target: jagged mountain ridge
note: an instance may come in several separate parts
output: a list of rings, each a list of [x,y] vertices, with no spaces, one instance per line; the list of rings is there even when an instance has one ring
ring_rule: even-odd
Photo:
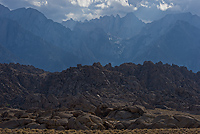
[[[121,18],[118,14],[115,18],[113,15],[109,16],[105,16],[101,17],[98,19],[93,19],[89,21],[82,22],[74,21],[72,19],[67,21],[63,21],[62,24],[67,27],[71,28],[73,30],[90,31],[95,29],[96,28],[102,28],[107,34],[120,38],[128,38],[132,37],[140,32],[140,30],[146,25],[133,14],[135,13],[129,13],[125,16]]]
[[[79,65],[76,67],[70,68],[59,73],[51,73],[29,66],[22,66],[18,64],[1,64],[0,68],[1,76],[1,90],[0,101],[2,106],[10,105],[11,107],[27,109],[32,108],[40,108],[44,109],[64,107],[75,109],[80,109],[86,111],[90,111],[101,104],[105,104],[112,107],[126,105],[131,106],[135,104],[143,105],[147,108],[154,108],[160,105],[179,110],[198,112],[200,82],[199,80],[200,74],[189,71],[184,67],[179,67],[175,65],[162,64],[161,62],[155,64],[151,62],[145,62],[143,65],[130,63],[123,64],[119,66],[113,67],[109,64],[103,67],[100,63],[95,63],[91,66],[83,66]]]
[[[10,9],[0,4],[0,16],[3,15],[8,14],[10,11]]]
[[[56,49],[62,49],[62,53],[66,53],[62,55],[72,54],[68,57],[69,61],[66,65],[67,67],[74,66],[73,61],[72,62],[73,58],[78,65],[78,63],[87,64],[91,64],[95,61],[101,61],[107,63],[108,61],[112,62],[108,59],[113,59],[114,56],[109,52],[112,51],[112,47],[109,41],[107,36],[105,36],[105,33],[100,30],[95,30],[88,33],[83,32],[79,31],[73,32],[70,29],[66,28],[62,25],[46,18],[43,14],[36,10],[31,8],[22,8],[10,11],[5,15],[5,14],[0,17],[4,18],[8,18],[17,23],[24,29],[39,37],[49,44],[53,45],[59,48]],[[63,57],[59,60],[65,64],[66,62],[61,60],[68,56],[63,56]],[[55,67],[53,71],[60,71],[63,69],[57,69]],[[1,8],[5,10],[7,10],[8,9],[2,6]],[[42,69],[48,70],[50,70],[49,69],[45,67]],[[93,48],[99,48],[98,51]],[[100,51],[101,55],[101,56],[98,56]],[[103,58],[106,56],[108,57],[107,59]],[[102,56],[103,52],[105,56]],[[96,44],[96,46],[94,45],[92,44]],[[36,67],[40,67],[42,66],[38,66]],[[89,35],[92,34],[92,36]],[[55,66],[57,66],[56,63]]]
[[[31,8],[18,8],[20,9],[13,10],[11,11],[2,17],[4,17],[10,19],[17,22],[20,26],[38,36],[42,38],[48,42],[55,45],[60,46],[60,47],[66,44],[68,44],[68,38],[70,38],[71,33],[70,29],[68,29],[58,23],[54,22],[51,20],[46,18],[42,13],[35,9]]]
[[[30,64],[49,71],[61,71],[67,67],[73,66],[80,63],[86,65],[92,64],[94,62],[100,62],[104,65],[110,62],[114,65],[118,65],[125,62],[143,63],[144,61],[149,60],[156,62],[161,61],[165,63],[172,63],[186,66],[194,71],[199,71],[198,51],[199,47],[198,32],[192,32],[195,31],[199,31],[199,27],[200,17],[190,14],[192,13],[175,14],[167,15],[161,19],[148,24],[143,23],[137,19],[133,13],[129,13],[124,17],[120,18],[119,16],[106,16],[82,23],[78,22],[72,32],[70,29],[66,28],[60,24],[46,18],[43,14],[36,10],[31,8],[22,8],[10,11],[9,9],[1,5],[0,8],[1,13],[0,14],[2,20],[5,19],[12,21],[18,26],[30,34],[21,36],[20,41],[26,40],[29,45],[35,42],[43,42],[48,49],[40,49],[41,55],[37,57],[47,57],[36,64],[37,60],[33,62],[30,60],[27,62],[29,56],[21,56],[15,53],[11,54],[21,58],[28,58],[25,60],[20,58],[22,64]],[[162,52],[164,49],[169,50],[178,44],[181,45],[182,42],[188,44],[183,44],[185,47],[178,47],[181,49],[175,49],[174,53],[168,52]],[[183,24],[185,29],[174,24],[180,20],[190,24],[189,25]],[[33,41],[26,39],[27,35],[38,37]],[[191,51],[187,51],[188,59],[179,58],[185,56],[184,49],[191,50]],[[176,27],[179,28],[179,33],[173,34],[172,29]],[[6,31],[4,28],[4,32],[1,32],[2,37],[9,37],[6,35]],[[182,34],[185,38],[180,39],[179,34]],[[6,46],[5,42],[1,41],[0,44]],[[121,33],[124,37],[122,38],[131,38],[129,39],[121,39]],[[9,52],[14,52],[10,49],[6,48]],[[13,35],[13,38],[18,38],[17,35]],[[173,37],[168,35],[172,32]],[[193,46],[192,50],[190,45],[192,43]],[[44,65],[45,62],[50,65]],[[170,45],[166,45],[167,43],[171,43]],[[159,50],[156,46],[160,46]],[[38,47],[43,47],[39,45],[38,43]],[[30,50],[34,48],[34,47],[28,49]],[[9,61],[16,61],[14,59]],[[193,37],[189,36],[193,34]],[[40,56],[46,54],[46,56]],[[38,49],[34,51],[40,50]],[[182,53],[178,52],[182,51]]]

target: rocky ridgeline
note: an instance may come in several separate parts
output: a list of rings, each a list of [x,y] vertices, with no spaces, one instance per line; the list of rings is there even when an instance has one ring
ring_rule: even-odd
[[[98,129],[102,130],[107,129],[120,129],[151,128],[196,128],[200,127],[200,121],[191,116],[178,114],[172,115],[154,115],[148,112],[144,107],[136,105],[131,107],[126,107],[110,108],[104,105],[100,105],[95,111],[95,113],[91,113],[85,112],[78,110],[69,111],[68,109],[42,110],[23,110],[7,108],[0,108],[0,128],[8,128],[13,129],[17,128],[44,129],[69,130],[67,129],[86,130],[94,130]]]
[[[94,113],[98,106],[104,104],[110,107],[116,108],[118,107],[125,106],[130,107],[134,105],[141,105],[147,108],[155,109],[153,108],[173,109],[192,112],[199,113],[200,109],[199,103],[200,101],[200,73],[194,73],[186,68],[173,65],[164,64],[160,62],[155,64],[151,62],[144,62],[144,65],[138,65],[131,63],[126,63],[119,66],[113,67],[109,64],[103,67],[100,63],[95,63],[91,66],[87,66],[77,65],[77,67],[72,67],[61,72],[50,73],[43,70],[37,69],[32,66],[27,66],[16,64],[0,64],[0,106],[3,107],[19,108],[24,110],[33,109],[50,110],[60,108],[67,108],[70,110],[81,110],[85,112],[90,112]]]

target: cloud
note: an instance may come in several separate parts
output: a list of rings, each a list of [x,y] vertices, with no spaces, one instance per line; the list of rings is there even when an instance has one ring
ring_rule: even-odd
[[[82,20],[88,19],[97,18],[104,15],[111,15],[111,14],[115,15],[120,14],[118,15],[123,16],[127,13],[130,12],[135,12],[137,16],[141,18],[142,19],[156,19],[156,16],[161,16],[166,13],[170,12],[191,12],[194,14],[200,15],[200,10],[198,5],[200,5],[200,0],[0,0],[0,3],[4,5],[9,7],[10,9],[14,9],[24,7],[31,7],[36,9],[40,11],[45,14],[48,18],[55,20],[53,21],[61,22],[62,20],[66,20],[72,18],[76,20]]]
[[[157,5],[157,8],[163,11],[165,11],[173,7],[173,3],[167,4],[169,3],[167,3],[163,0],[161,0],[163,1],[158,4],[160,5]]]
[[[200,0],[173,0],[174,4],[176,4],[176,8],[180,10],[181,11],[186,12],[190,12],[194,14],[196,14],[200,16],[200,7],[199,9],[200,4]]]
[[[93,4],[93,0],[68,0],[72,3],[71,4],[75,5],[79,5],[81,7],[88,7],[92,2]]]
[[[47,5],[48,3],[48,1],[46,0],[36,0],[31,2],[32,4],[32,5],[40,7],[44,5]]]
[[[18,8],[31,6],[31,5],[28,1],[24,0],[12,1],[14,0],[0,0],[0,3],[4,5],[5,6],[9,7],[10,9],[14,9]]]

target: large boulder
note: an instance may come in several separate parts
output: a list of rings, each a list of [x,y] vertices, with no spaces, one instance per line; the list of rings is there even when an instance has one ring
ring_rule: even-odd
[[[134,120],[123,120],[119,122],[122,123],[122,124],[125,128],[126,129],[132,124],[136,121]]]
[[[152,123],[154,123],[167,120],[168,119],[170,119],[170,116],[168,115],[158,115],[160,116],[156,116],[153,120]]]
[[[114,129],[125,129],[125,126],[120,122],[119,122],[116,124],[115,125]]]
[[[101,118],[97,116],[93,115],[89,113],[84,113],[82,114],[77,117],[73,117],[69,119],[68,124],[68,128],[71,129],[85,129],[83,130],[88,129],[105,129],[104,125],[103,127],[103,122]]]
[[[51,118],[53,113],[53,111],[51,110],[47,110],[45,111],[39,111],[38,113],[38,117],[49,118]]]
[[[67,118],[68,119],[74,116],[73,115],[72,113],[60,112],[58,112],[56,115],[60,117],[62,119],[63,118]]]
[[[132,106],[125,108],[132,113],[138,113],[141,117],[146,111],[145,107],[138,105],[134,105],[136,106]]]
[[[8,128],[12,129],[25,126],[26,125],[34,121],[34,120],[26,118],[22,118],[24,119],[12,119],[8,121],[3,121],[5,122],[0,123],[0,128]]]
[[[173,117],[178,121],[177,126],[181,128],[196,128],[200,127],[200,121],[190,116],[184,115],[174,115]]]
[[[56,122],[56,126],[67,126],[68,124],[68,119],[57,119]]]
[[[116,110],[116,111],[109,112],[111,113],[107,116],[110,118],[112,118],[118,120],[122,120],[131,119],[135,117],[135,115],[128,111],[121,110],[119,111]]]
[[[148,127],[152,124],[147,122],[146,122],[144,118],[139,118],[137,119],[133,122],[131,124],[128,128],[128,129],[132,129],[139,128],[139,129],[150,128]]]
[[[34,122],[31,123],[27,125],[26,124],[26,128],[35,129],[46,129],[46,124],[41,124]]]
[[[68,128],[71,129],[78,129],[78,126],[76,124],[76,117],[71,117],[68,122]]]
[[[87,126],[88,128],[93,129],[105,129],[104,125],[103,127],[103,122],[101,118],[97,116],[89,114],[85,114],[78,116],[76,120],[78,122]]]
[[[20,126],[24,126],[35,121],[34,119],[25,118],[21,118],[16,121],[18,122]]]
[[[105,111],[109,111],[108,118],[112,118],[118,120],[128,120],[126,119],[130,120],[138,118],[143,115],[146,111],[146,110],[143,106],[135,105],[136,106],[124,107],[120,107],[113,109],[110,108],[110,112],[107,107]]]
[[[0,123],[0,128],[7,128],[12,129],[16,128],[20,126],[19,122],[15,119],[13,120],[11,120]]]
[[[100,105],[96,108],[95,113],[97,116],[102,117],[106,117],[111,111],[115,111],[114,110],[113,108],[109,108],[106,104],[101,104],[103,105]]]

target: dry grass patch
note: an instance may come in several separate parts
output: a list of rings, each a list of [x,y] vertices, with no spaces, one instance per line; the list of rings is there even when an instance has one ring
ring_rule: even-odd
[[[0,133],[5,134],[40,134],[199,134],[200,132],[200,128],[190,129],[185,128],[179,129],[143,129],[125,130],[69,130],[59,131],[51,129],[43,129],[45,130],[39,129],[1,129],[0,127]]]

